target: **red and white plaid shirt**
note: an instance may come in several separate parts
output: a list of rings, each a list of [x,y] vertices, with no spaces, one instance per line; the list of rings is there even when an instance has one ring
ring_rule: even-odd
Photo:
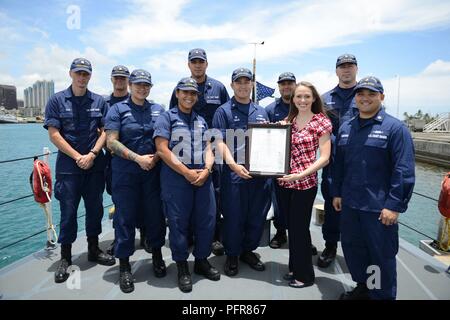
[[[332,123],[324,114],[320,113],[314,115],[307,125],[300,131],[296,123],[296,118],[293,119],[293,122],[291,134],[291,146],[290,169],[290,174],[295,174],[300,173],[313,164],[316,160],[316,155],[319,144],[319,138],[323,135],[332,131]],[[316,172],[302,179],[290,182],[278,182],[281,187],[302,190],[309,189],[318,185],[317,171]]]

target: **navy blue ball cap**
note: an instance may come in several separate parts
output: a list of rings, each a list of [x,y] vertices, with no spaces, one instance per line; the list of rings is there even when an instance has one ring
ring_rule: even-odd
[[[92,66],[89,60],[88,60],[84,58],[77,58],[73,60],[70,67],[70,71],[78,72],[79,71],[84,71],[90,74],[92,73]]]
[[[357,61],[355,56],[351,54],[343,54],[338,57],[336,63],[336,68],[341,65],[347,63],[349,63],[357,65]]]
[[[296,78],[294,74],[290,72],[284,72],[279,75],[279,77],[277,83],[279,83],[283,81],[296,81]]]
[[[184,78],[182,78],[177,84],[176,88],[177,90],[188,91],[194,91],[198,93],[198,85],[196,81],[192,78],[188,77]]]
[[[236,81],[237,79],[241,77],[245,77],[251,80],[253,80],[253,75],[251,71],[249,69],[245,68],[238,68],[233,71],[231,79],[232,79],[232,82]]]
[[[146,83],[150,85],[152,85],[151,75],[148,71],[141,69],[135,69],[131,74],[129,78],[129,82],[132,83]]]
[[[379,79],[373,76],[368,76],[363,78],[359,81],[354,89],[356,91],[362,89],[367,89],[375,92],[384,93],[384,89]]]
[[[111,73],[111,77],[119,76],[124,77],[130,77],[130,73],[127,67],[126,67],[122,65],[118,65],[114,67],[113,68]]]
[[[197,48],[190,50],[188,56],[188,60],[190,61],[194,59],[200,59],[205,61],[207,60],[207,56],[205,50],[200,48]]]

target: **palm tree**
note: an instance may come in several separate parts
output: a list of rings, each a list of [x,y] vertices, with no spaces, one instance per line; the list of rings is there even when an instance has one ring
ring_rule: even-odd
[[[406,112],[404,112],[403,115],[405,119],[405,120],[407,123],[410,119],[411,121],[412,116],[411,116]]]
[[[423,115],[421,110],[419,109],[414,116],[414,118],[418,119],[422,119]]]

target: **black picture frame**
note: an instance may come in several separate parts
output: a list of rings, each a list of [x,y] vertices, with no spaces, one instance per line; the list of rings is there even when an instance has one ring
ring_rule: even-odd
[[[291,124],[282,124],[266,123],[262,124],[258,123],[248,123],[247,140],[245,151],[245,166],[252,176],[273,177],[280,177],[289,174],[290,166],[291,140]],[[284,158],[283,165],[274,166],[273,171],[269,168],[261,169],[257,162],[261,160],[261,153],[268,155],[275,153]],[[269,143],[262,143],[261,141],[265,136],[270,135],[272,130],[279,130],[283,131],[284,141],[273,141]],[[268,157],[264,159],[265,163],[271,157]],[[277,136],[282,133],[277,132]],[[269,139],[264,141],[267,142],[271,140]],[[258,142],[258,146],[254,144]]]

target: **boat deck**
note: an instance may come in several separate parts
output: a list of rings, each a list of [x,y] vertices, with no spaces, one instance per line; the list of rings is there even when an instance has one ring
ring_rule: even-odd
[[[244,263],[240,263],[238,276],[230,277],[223,274],[224,256],[210,256],[210,262],[222,272],[221,281],[213,282],[193,273],[193,290],[189,293],[182,293],[177,286],[177,268],[171,257],[167,241],[163,249],[163,255],[168,267],[166,278],[154,278],[151,266],[151,255],[137,245],[137,250],[130,260],[135,281],[135,291],[130,294],[123,294],[118,285],[119,267],[118,262],[111,267],[97,265],[87,261],[87,245],[84,232],[80,232],[77,240],[73,246],[73,264],[81,269],[79,287],[76,281],[71,281],[72,277],[65,283],[59,284],[54,283],[54,274],[59,258],[59,249],[52,251],[41,250],[0,270],[0,299],[91,300],[137,299],[157,300],[336,300],[343,291],[351,289],[354,285],[346,266],[342,252],[339,247],[337,260],[328,269],[321,269],[316,266],[317,256],[313,257],[316,279],[315,286],[302,289],[290,288],[282,278],[287,271],[288,251],[286,247],[279,249],[272,249],[268,246],[261,246],[256,251],[266,265],[266,270],[262,272],[254,271]],[[447,266],[436,260],[405,241],[400,240],[400,249],[397,257],[398,275],[398,299],[450,300],[450,274],[446,273]],[[105,250],[114,236],[110,221],[105,220],[99,246]],[[311,236],[320,253],[323,249],[321,227],[311,224]],[[191,254],[189,261],[191,273],[193,269],[193,258]],[[266,227],[265,237],[268,238],[270,228]]]

